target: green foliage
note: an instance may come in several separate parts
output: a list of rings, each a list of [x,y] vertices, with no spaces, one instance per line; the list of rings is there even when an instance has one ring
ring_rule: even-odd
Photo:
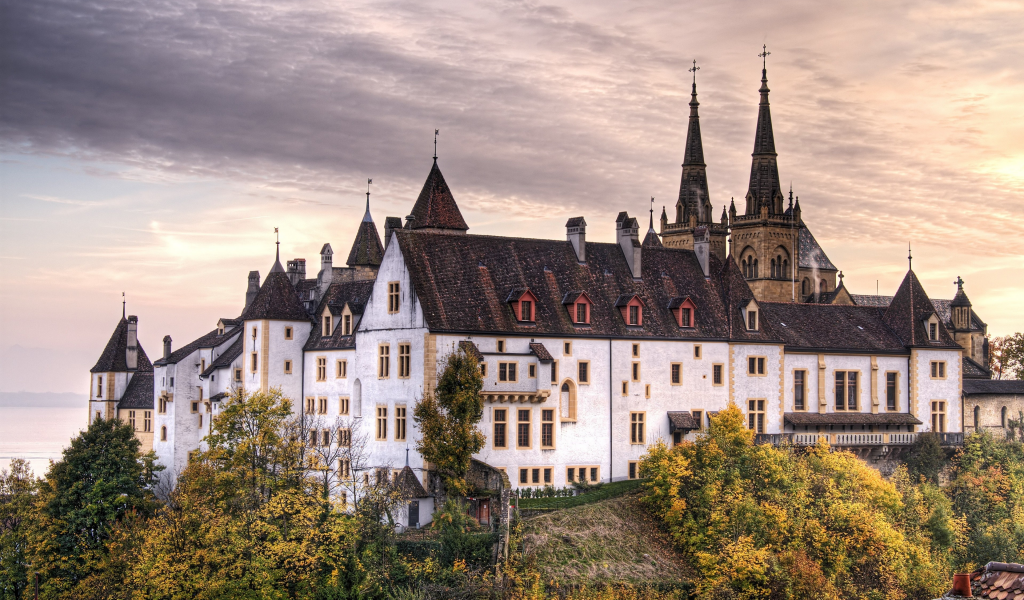
[[[490,563],[492,546],[496,537],[488,532],[481,534],[481,525],[468,514],[468,505],[459,498],[449,498],[439,511],[435,513],[432,525],[440,530],[440,561],[443,566],[452,567],[459,561],[471,568],[484,568]]]
[[[919,434],[910,448],[905,461],[909,475],[915,480],[923,478],[927,481],[935,484],[939,484],[939,474],[943,467],[948,463],[945,451],[942,447],[940,436],[934,433],[928,432]]]
[[[29,569],[27,556],[29,540],[28,536],[35,483],[31,475],[29,463],[22,459],[12,459],[9,469],[0,470],[0,600],[13,600],[24,597],[28,585]]]
[[[791,598],[936,597],[948,586],[947,547],[956,524],[950,523],[949,503],[934,489],[914,496],[910,504],[899,486],[887,481],[850,453],[832,451],[824,445],[804,451],[754,444],[738,409],[733,405],[713,418],[708,435],[670,449],[659,443],[641,463],[641,475],[647,478],[644,501],[666,524],[678,547],[688,556],[697,572],[696,583],[700,597],[759,598]],[[913,489],[904,473],[907,490]]]
[[[636,479],[588,486],[575,495],[563,495],[520,497],[518,501],[519,509],[562,509],[580,506],[624,495],[639,488],[643,481]],[[532,488],[518,488],[519,491],[528,491]]]
[[[477,426],[483,415],[483,404],[479,393],[484,383],[476,360],[461,348],[442,359],[436,389],[421,400],[414,409],[414,417],[422,436],[417,442],[416,449],[438,474],[444,483],[447,493],[451,495],[466,495],[469,491],[465,477],[469,467],[471,457],[485,446],[485,436]]]
[[[61,594],[75,595],[74,588],[95,573],[107,559],[108,542],[116,525],[132,515],[147,516],[158,507],[150,490],[156,481],[155,454],[141,455],[139,443],[131,426],[118,420],[95,419],[64,451],[61,460],[51,464],[44,480],[39,482],[31,537],[33,569],[41,572],[44,582],[44,594],[49,597]]]

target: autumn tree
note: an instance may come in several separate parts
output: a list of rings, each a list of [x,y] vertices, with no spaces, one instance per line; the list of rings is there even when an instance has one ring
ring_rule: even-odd
[[[22,459],[13,459],[8,469],[0,470],[0,600],[19,600],[25,596],[29,578],[27,557],[28,541],[28,530],[32,513],[34,482],[28,462]]]
[[[414,408],[414,418],[422,435],[416,446],[417,451],[432,465],[444,483],[447,493],[457,495],[465,495],[468,491],[468,485],[465,478],[472,456],[484,447],[485,437],[477,426],[483,415],[483,404],[480,392],[484,384],[476,359],[460,347],[442,360],[435,390],[424,397]]]

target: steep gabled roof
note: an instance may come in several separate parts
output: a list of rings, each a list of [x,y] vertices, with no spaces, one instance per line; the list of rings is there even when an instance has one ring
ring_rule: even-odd
[[[403,498],[407,499],[420,498],[427,498],[428,494],[410,467],[407,464],[398,474],[395,481],[396,485],[401,492]]]
[[[799,268],[812,269],[816,268],[823,270],[838,270],[836,266],[831,262],[809,229],[805,226],[801,226],[798,232],[798,252]]]
[[[252,303],[246,308],[241,317],[244,320],[253,320],[268,319],[275,320],[308,321],[309,317],[295,289],[285,272],[277,271],[272,271],[265,279]]]
[[[347,265],[351,267],[358,266],[368,266],[377,267],[381,264],[384,250],[376,227],[370,214],[368,196],[366,210],[358,229],[356,237],[347,260]]]
[[[967,356],[964,356],[962,362],[962,371],[964,379],[987,379],[991,378],[991,372],[989,369]]]
[[[232,344],[214,360],[212,364],[200,375],[204,378],[212,374],[217,370],[227,368],[241,355],[243,348],[243,336],[239,335],[233,344]]]
[[[411,224],[411,229],[420,229],[427,228],[466,231],[468,227],[435,160],[411,213],[413,220]]]
[[[892,301],[884,314],[884,321],[902,341],[907,346],[951,347],[960,348],[949,334],[941,318],[939,319],[939,341],[930,343],[924,321],[932,314],[939,316],[933,305],[913,271],[909,270]]]
[[[118,409],[136,409],[151,410],[154,405],[154,375],[152,371],[147,372],[137,372],[132,375],[127,387],[118,404]]]
[[[371,295],[374,284],[373,280],[332,283],[316,308],[315,314],[320,315],[326,309],[331,309],[332,314],[342,312],[334,310],[335,306],[341,308],[348,304],[354,315],[361,314]],[[334,350],[355,348],[355,322],[352,332],[348,335],[343,335],[344,330],[340,323],[334,327],[332,335],[326,337],[322,335],[322,329],[319,325],[312,327],[304,349],[309,350]]]
[[[128,323],[127,319],[122,316],[96,363],[90,372],[94,373],[107,372],[128,372],[127,359],[126,353],[127,349]],[[138,359],[136,372],[149,372],[153,371],[153,366],[142,347],[141,342],[137,341],[138,349]]]
[[[169,364],[176,364],[197,350],[204,348],[215,348],[229,341],[235,336],[239,336],[241,332],[241,328],[234,328],[221,334],[215,329],[172,352],[170,356],[166,359],[162,358],[156,361],[155,365],[162,366]]]
[[[765,341],[781,340],[780,336],[774,333],[770,320],[766,319],[759,319],[759,331],[748,331],[743,320],[742,311],[755,297],[735,260],[730,254],[723,265],[712,253],[710,272],[718,272],[719,288],[723,303],[728,306],[726,322],[730,340]],[[696,313],[699,315],[701,311],[699,304]]]

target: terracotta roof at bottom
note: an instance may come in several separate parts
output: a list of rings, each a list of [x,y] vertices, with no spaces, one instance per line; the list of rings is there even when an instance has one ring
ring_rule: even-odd
[[[1013,563],[1006,563],[990,562],[981,570],[972,574],[972,592],[977,598],[1000,600],[1024,600],[1024,565]]]

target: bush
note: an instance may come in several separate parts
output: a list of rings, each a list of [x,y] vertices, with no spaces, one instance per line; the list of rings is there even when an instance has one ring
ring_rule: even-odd
[[[905,461],[910,475],[915,481],[923,477],[927,481],[937,484],[939,474],[946,462],[946,454],[941,445],[941,437],[934,433],[921,433],[917,438],[909,450],[908,455]]]

